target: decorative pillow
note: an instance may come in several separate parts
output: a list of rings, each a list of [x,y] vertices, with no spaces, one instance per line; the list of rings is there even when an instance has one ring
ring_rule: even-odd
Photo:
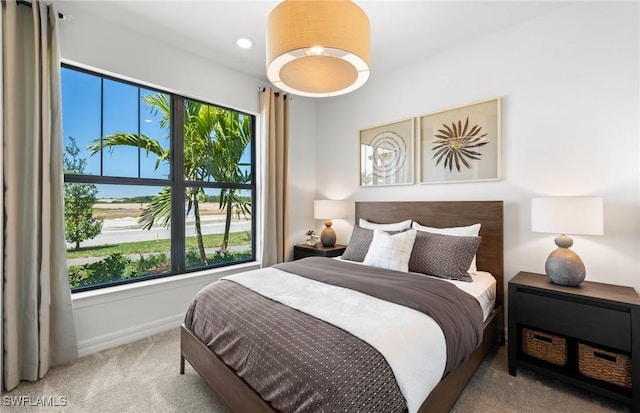
[[[413,221],[412,228],[416,229],[419,231],[424,231],[432,233],[439,234],[454,236],[478,236],[482,224],[475,224],[468,226],[458,227],[440,228],[424,226],[417,223]],[[470,272],[477,272],[476,259],[475,254],[468,270]]]
[[[407,229],[411,228],[412,221],[408,220],[400,222],[395,223],[383,224],[372,223],[363,219],[359,219],[359,226],[365,229],[373,230],[378,229],[386,231],[403,231]]]
[[[455,236],[431,233],[424,231],[418,231],[415,240],[408,267],[409,271],[421,273],[451,280],[466,281],[471,282],[472,278],[468,273],[469,266],[475,255],[482,238],[475,236]]]
[[[353,229],[351,237],[344,252],[341,257],[342,259],[360,262],[364,261],[373,237],[373,230],[364,229],[356,225]]]
[[[371,243],[373,239],[374,231],[370,229],[365,229],[356,225],[353,230],[351,237],[344,252],[341,257],[341,259],[359,262],[363,262],[369,249]],[[403,231],[384,231],[390,234],[395,234]]]
[[[415,239],[417,231],[412,229],[395,234],[389,234],[379,229],[373,230],[373,239],[365,258],[362,264],[404,272],[408,272],[409,267],[408,265]]]

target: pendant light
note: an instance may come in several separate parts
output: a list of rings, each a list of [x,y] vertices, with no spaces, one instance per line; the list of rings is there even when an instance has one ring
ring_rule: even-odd
[[[267,76],[276,88],[292,94],[311,97],[324,97],[341,95],[357,89],[368,80],[370,68],[370,24],[367,16],[360,7],[348,0],[285,0],[273,9],[268,18],[266,39],[267,47]]]

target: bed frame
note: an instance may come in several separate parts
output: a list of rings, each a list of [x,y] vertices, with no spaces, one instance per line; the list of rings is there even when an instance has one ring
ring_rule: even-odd
[[[497,280],[495,308],[484,324],[483,341],[467,360],[441,380],[420,407],[419,413],[448,412],[453,405],[488,352],[496,343],[504,345],[503,297],[504,293],[503,252],[503,201],[473,201],[419,202],[356,202],[355,216],[356,222],[361,218],[378,223],[388,223],[411,219],[422,225],[437,227],[464,226],[481,223],[480,234],[482,241],[477,252],[477,269],[492,273]],[[183,325],[181,329],[181,346],[180,373],[184,374],[186,359],[209,385],[234,412],[276,412],[273,408],[258,395],[253,389]]]

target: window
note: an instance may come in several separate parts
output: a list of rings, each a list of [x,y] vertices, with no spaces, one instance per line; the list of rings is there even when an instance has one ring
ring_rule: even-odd
[[[120,80],[67,65],[62,66],[62,86],[65,186],[65,231],[70,284],[74,292],[255,260],[255,224],[252,218],[255,201],[255,116]]]

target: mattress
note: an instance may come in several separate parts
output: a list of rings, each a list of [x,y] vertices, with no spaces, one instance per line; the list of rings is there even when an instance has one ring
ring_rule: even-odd
[[[444,280],[455,285],[460,289],[473,296],[479,303],[483,312],[483,321],[486,320],[493,310],[496,299],[496,287],[497,283],[494,277],[490,273],[482,271],[475,272],[471,272],[470,274],[474,282],[469,282],[450,280]]]
[[[483,321],[486,320],[493,310],[496,299],[496,288],[497,282],[491,273],[483,271],[469,272],[473,282],[458,281],[439,278],[438,279],[451,283],[472,296],[479,302],[483,312]],[[359,262],[348,260],[342,260],[339,256],[334,259],[356,264],[365,265]],[[432,278],[438,278],[418,273],[413,273],[417,275]]]

